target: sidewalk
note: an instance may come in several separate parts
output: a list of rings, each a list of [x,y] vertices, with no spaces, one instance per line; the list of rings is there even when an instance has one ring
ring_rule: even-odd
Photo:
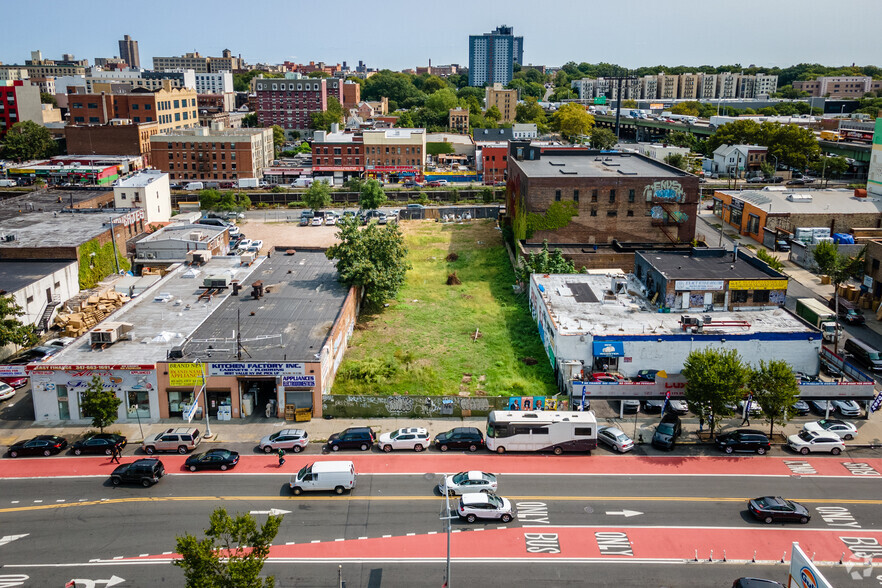
[[[210,424],[212,436],[206,443],[258,443],[263,436],[285,428],[300,428],[307,431],[312,443],[324,443],[332,434],[354,426],[370,426],[378,435],[404,427],[425,427],[432,438],[437,434],[455,427],[470,426],[486,432],[486,417],[454,418],[423,420],[406,418],[318,419],[303,423],[286,423],[278,418],[239,423],[231,421],[219,422],[212,420]],[[88,424],[75,425],[68,422],[55,422],[24,428],[5,428],[0,423],[0,446],[7,446],[18,440],[42,434],[59,435],[73,441],[92,429]],[[598,418],[598,427],[615,426],[634,439],[636,444],[649,444],[660,416],[640,413],[623,418]],[[126,435],[130,445],[140,444],[143,439],[141,432],[148,437],[172,427],[193,426],[206,432],[205,420],[188,424],[180,419],[166,419],[159,422],[142,423],[140,430],[138,423],[116,423],[106,430]],[[847,447],[882,447],[882,421],[872,416],[868,419],[847,419],[858,427],[858,435],[855,440],[846,442]],[[699,425],[697,417],[682,417],[682,437],[677,441],[679,445],[711,444],[706,434],[700,439],[698,433]],[[798,418],[783,427],[776,425],[773,443],[785,443],[786,436],[798,433],[805,422],[823,418],[813,415]],[[759,418],[752,419],[751,424],[740,427],[741,417],[723,419],[717,433],[750,427],[768,433],[769,423]]]

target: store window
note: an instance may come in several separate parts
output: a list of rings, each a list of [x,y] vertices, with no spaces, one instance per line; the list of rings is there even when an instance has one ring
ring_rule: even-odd
[[[178,391],[174,390],[168,390],[169,410],[169,416],[182,416],[184,411],[193,401],[193,390]]]
[[[149,393],[147,390],[129,390],[127,393],[127,418],[134,420],[140,418],[150,418]]]
[[[731,301],[734,303],[746,303],[748,296],[747,297],[748,291],[744,290],[732,290],[731,293]]]

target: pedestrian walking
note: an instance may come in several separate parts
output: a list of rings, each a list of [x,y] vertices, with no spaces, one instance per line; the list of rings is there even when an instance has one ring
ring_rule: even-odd
[[[745,410],[744,416],[740,426],[750,426],[749,414],[749,410]]]
[[[699,422],[699,432],[703,432],[704,424],[705,423],[703,415],[700,415]]]
[[[285,462],[284,456],[285,452],[283,448],[280,448],[278,452],[279,468],[281,468]]]
[[[118,464],[120,463],[121,450],[119,446],[116,445],[112,447],[111,460],[112,464],[114,462]]]

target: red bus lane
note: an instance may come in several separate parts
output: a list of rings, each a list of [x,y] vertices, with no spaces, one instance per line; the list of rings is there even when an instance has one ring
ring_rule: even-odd
[[[290,454],[284,467],[279,468],[276,456],[244,455],[232,473],[247,474],[291,474],[310,462],[326,460],[352,460],[357,473],[391,475],[454,472],[466,469],[479,469],[500,474],[652,475],[733,476],[759,476],[882,477],[882,459],[804,458],[800,456],[785,457],[679,456],[580,456],[464,454],[373,454],[314,455]],[[0,459],[0,478],[87,476],[108,475],[117,466],[106,457],[66,457]],[[155,456],[162,460],[168,473],[184,472],[183,464],[187,456],[171,454]],[[123,456],[123,464],[143,456]]]
[[[455,531],[451,539],[451,557],[457,560],[486,560],[495,561],[532,559],[565,560],[598,560],[724,561],[780,561],[783,556],[788,561],[792,542],[796,542],[819,563],[837,563],[841,560],[856,561],[871,558],[882,561],[882,531],[837,530],[783,527],[757,529],[712,527],[548,527],[528,527],[492,528]],[[394,561],[443,559],[446,555],[446,534],[438,533],[407,536],[378,537],[272,546],[270,559],[318,561],[372,560]],[[125,560],[168,559],[168,555],[150,555]]]

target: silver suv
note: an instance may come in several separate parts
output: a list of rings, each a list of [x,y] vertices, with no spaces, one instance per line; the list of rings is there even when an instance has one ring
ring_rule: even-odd
[[[194,449],[201,442],[201,434],[199,430],[195,428],[183,427],[169,429],[152,437],[145,439],[140,446],[149,456],[158,451],[169,452],[175,451],[180,454],[184,454]]]

